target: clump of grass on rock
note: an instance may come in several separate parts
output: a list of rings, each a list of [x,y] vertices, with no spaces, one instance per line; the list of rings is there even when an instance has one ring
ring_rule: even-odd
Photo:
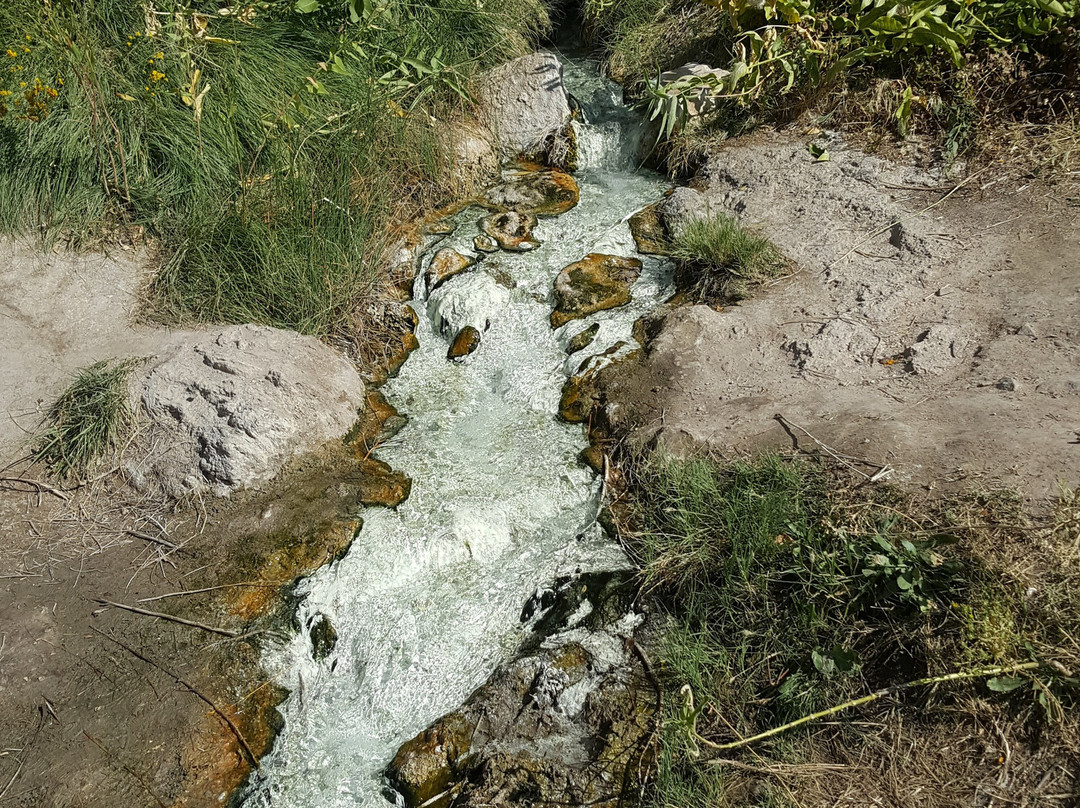
[[[49,408],[32,442],[31,455],[33,460],[46,466],[58,478],[80,477],[103,455],[116,448],[134,421],[128,401],[128,378],[139,359],[100,361],[77,372],[71,384]]]
[[[722,214],[712,218],[692,221],[685,226],[672,241],[671,254],[677,263],[676,283],[681,291],[696,302],[718,304],[744,299],[752,287],[779,276],[787,266],[786,261],[774,244],[765,237],[744,228],[731,216]]]

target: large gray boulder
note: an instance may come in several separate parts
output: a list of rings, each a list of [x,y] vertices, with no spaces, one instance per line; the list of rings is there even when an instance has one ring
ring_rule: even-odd
[[[365,385],[350,362],[317,339],[270,327],[241,325],[210,332],[197,332],[166,349],[133,375],[130,392],[151,423],[140,432],[148,450],[142,463],[130,463],[126,470],[136,487],[162,490],[170,496],[207,492],[220,496],[269,480],[287,461],[344,435],[353,424],[365,399]]]
[[[491,70],[481,78],[477,92],[482,120],[495,134],[503,158],[512,159],[519,155],[534,156],[550,147],[551,140],[563,134],[571,119],[569,97],[563,85],[563,70],[558,58],[551,53],[537,52],[519,58]]]

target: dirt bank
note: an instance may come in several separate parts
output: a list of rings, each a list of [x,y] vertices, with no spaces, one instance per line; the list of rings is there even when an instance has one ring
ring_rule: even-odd
[[[1037,499],[1054,494],[1059,480],[1075,485],[1080,459],[1080,277],[1078,211],[1059,187],[1000,188],[987,173],[972,178],[946,198],[959,183],[879,160],[830,141],[831,162],[815,163],[803,138],[771,134],[716,152],[694,184],[699,190],[673,215],[724,211],[768,235],[793,262],[792,276],[753,292],[750,299],[718,311],[700,304],[661,312],[646,325],[647,346],[635,362],[615,366],[603,375],[605,414],[612,427],[640,443],[660,443],[678,452],[704,446],[727,456],[768,447],[820,449],[814,438],[842,453],[869,461],[858,468],[870,476],[889,466],[892,479],[928,486],[1016,486]]]

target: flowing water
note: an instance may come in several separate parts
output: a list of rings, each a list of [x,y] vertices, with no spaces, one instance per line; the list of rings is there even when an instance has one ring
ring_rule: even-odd
[[[317,572],[300,586],[299,624],[320,613],[329,617],[339,637],[330,657],[316,663],[305,631],[268,650],[265,663],[275,678],[293,692],[282,706],[286,724],[247,795],[246,808],[326,808],[388,805],[380,772],[401,743],[465,700],[513,651],[527,628],[519,621],[522,605],[536,589],[560,575],[626,566],[620,550],[595,525],[601,485],[576,459],[585,442],[582,427],[560,423],[555,416],[563,382],[586,359],[625,339],[632,348],[631,323],[669,292],[670,270],[664,261],[647,258],[630,305],[550,330],[552,280],[561,268],[591,252],[636,256],[625,218],[660,197],[666,186],[658,175],[635,171],[632,160],[637,119],[619,103],[621,91],[586,65],[568,62],[564,81],[582,106],[584,121],[578,125],[580,204],[560,217],[542,219],[535,233],[543,245],[529,253],[496,253],[465,275],[448,282],[428,301],[417,298],[419,347],[382,392],[410,421],[379,457],[413,478],[412,496],[396,510],[370,508],[363,513],[364,526],[346,558]],[[433,323],[443,317],[490,327],[479,349],[460,365],[446,360],[447,342]],[[456,233],[440,244],[470,254],[479,209],[460,213]],[[598,337],[587,350],[567,358],[565,341],[593,322],[602,323]]]

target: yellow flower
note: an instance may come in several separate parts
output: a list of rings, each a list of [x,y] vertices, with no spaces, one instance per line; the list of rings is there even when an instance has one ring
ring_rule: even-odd
[[[21,87],[26,87],[26,82],[20,82],[19,85]]]
[[[9,48],[6,52],[8,57],[13,59],[17,57],[17,53],[13,50]]]

